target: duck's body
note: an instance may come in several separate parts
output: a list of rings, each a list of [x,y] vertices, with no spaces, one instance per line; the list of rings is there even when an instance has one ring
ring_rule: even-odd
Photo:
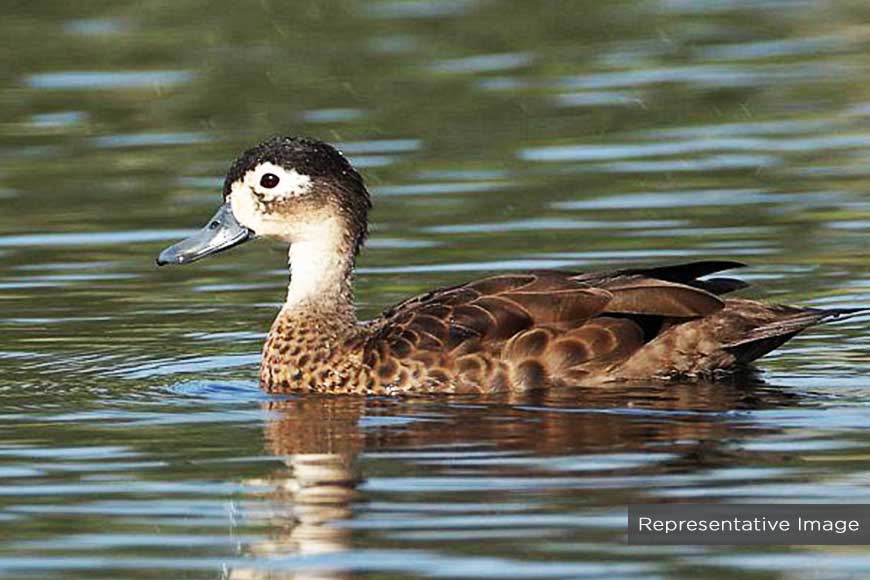
[[[739,370],[809,326],[850,311],[806,309],[716,296],[744,285],[733,279],[702,281],[697,277],[741,264],[722,262],[698,262],[679,266],[589,274],[546,272],[504,274],[418,296],[392,308],[373,320],[359,324],[352,315],[338,316],[332,308],[320,310],[315,304],[283,309],[275,320],[264,348],[260,377],[262,386],[271,392],[304,391],[379,394],[410,392],[497,392],[598,384],[615,381],[685,378],[711,378]]]
[[[286,302],[272,326],[264,348],[260,377],[263,388],[272,392],[307,391],[336,393],[491,392],[599,384],[612,381],[713,377],[739,370],[810,326],[854,311],[811,309],[720,297],[746,285],[731,278],[700,279],[722,270],[742,266],[733,262],[700,262],[668,267],[585,274],[552,271],[506,274],[432,292],[405,301],[370,322],[358,322],[352,300],[351,279],[355,258],[365,237],[369,199],[361,178],[338,152],[322,142],[279,137],[246,152],[231,168],[224,187],[225,204],[204,232],[163,252],[158,263],[184,263],[240,243],[256,234],[275,236],[290,243],[291,281]]]

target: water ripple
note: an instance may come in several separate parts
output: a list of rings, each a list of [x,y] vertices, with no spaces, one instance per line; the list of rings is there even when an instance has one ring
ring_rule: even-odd
[[[28,87],[39,89],[68,90],[119,89],[127,89],[177,85],[191,82],[196,77],[192,72],[177,70],[152,70],[148,71],[80,71],[72,72],[66,71],[28,75],[23,81]]]

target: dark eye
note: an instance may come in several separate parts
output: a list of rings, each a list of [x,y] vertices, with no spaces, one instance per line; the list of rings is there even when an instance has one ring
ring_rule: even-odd
[[[271,189],[277,186],[280,181],[279,177],[271,173],[266,173],[261,177],[260,184],[263,188]]]

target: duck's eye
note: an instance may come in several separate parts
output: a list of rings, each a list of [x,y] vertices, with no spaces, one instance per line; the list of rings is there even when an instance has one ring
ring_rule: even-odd
[[[260,184],[263,188],[271,189],[277,186],[280,181],[279,177],[274,174],[270,173],[266,173],[261,177]]]

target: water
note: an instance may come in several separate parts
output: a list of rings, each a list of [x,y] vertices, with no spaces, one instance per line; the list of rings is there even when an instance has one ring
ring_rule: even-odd
[[[758,382],[722,385],[644,386],[487,400],[455,398],[368,399],[264,396],[255,383],[259,348],[287,281],[283,248],[262,241],[184,269],[156,269],[152,261],[161,248],[203,224],[217,206],[222,175],[235,153],[272,133],[303,133],[337,142],[366,176],[376,202],[371,242],[359,265],[358,298],[366,317],[415,292],[496,271],[545,267],[589,269],[710,257],[745,259],[754,296],[843,308],[870,304],[867,252],[870,224],[870,108],[866,4],[859,1],[668,0],[591,2],[483,0],[257,3],[123,2],[11,3],[0,25],[0,336],[0,576],[47,578],[253,578],[378,576],[570,578],[583,577],[862,577],[870,574],[870,555],[859,547],[628,547],[624,543],[626,505],[635,501],[870,502],[868,319],[856,319],[806,334],[764,361]]]

